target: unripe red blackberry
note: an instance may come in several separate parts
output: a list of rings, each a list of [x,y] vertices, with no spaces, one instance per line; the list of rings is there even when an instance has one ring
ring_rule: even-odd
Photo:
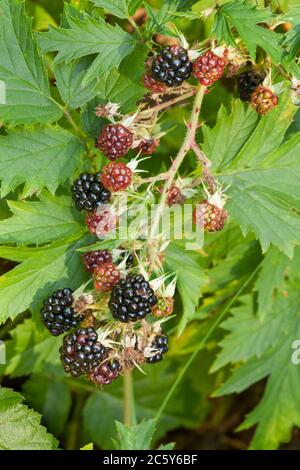
[[[251,104],[254,109],[257,113],[262,115],[267,113],[274,107],[278,104],[278,96],[271,90],[262,86],[258,86],[253,93],[251,97]]]
[[[93,382],[97,385],[106,385],[110,384],[114,380],[118,378],[121,370],[121,365],[117,360],[113,359],[114,360],[107,361],[98,366],[89,373],[88,376],[89,380]]]
[[[113,263],[106,263],[101,266],[95,270],[94,275],[94,285],[95,289],[103,292],[107,292],[111,290],[116,283],[120,278],[120,272],[117,268]]]
[[[112,261],[112,255],[110,251],[106,250],[97,250],[95,251],[91,251],[87,252],[82,255],[82,260],[86,269],[89,273],[92,273],[98,268],[105,263],[111,263]]]
[[[76,377],[89,372],[97,367],[105,358],[107,354],[107,349],[98,341],[98,334],[94,329],[89,327],[90,328],[81,328],[72,333],[71,333],[64,337],[63,344],[60,349],[60,356],[65,372],[69,373],[73,376]]]
[[[157,299],[152,288],[142,275],[132,274],[128,274],[126,279],[122,279],[116,283],[113,289],[109,303],[109,307],[114,318],[122,322],[134,322],[143,319],[146,315],[151,314],[153,306],[157,304]]]
[[[152,67],[152,75],[154,79],[165,84],[169,87],[175,87],[181,85],[186,80],[190,78],[193,67],[192,63],[189,59],[187,50],[176,45],[165,47],[153,60]]]
[[[57,336],[66,332],[77,326],[84,319],[84,315],[76,313],[73,307],[73,291],[69,288],[55,290],[44,302],[41,312],[42,320],[45,326],[50,332],[52,335]]]
[[[139,152],[144,155],[152,155],[158,146],[159,144],[159,139],[154,139],[150,138],[152,139],[142,139],[139,144],[137,148],[138,152]]]
[[[109,159],[113,161],[124,156],[129,150],[133,142],[133,133],[121,124],[109,124],[104,126],[96,142],[96,147],[100,149]]]
[[[225,67],[227,62],[226,49],[222,58],[210,50],[205,53],[196,59],[193,65],[193,74],[203,86],[208,86],[221,78],[224,72]]]
[[[157,94],[163,93],[166,91],[166,87],[164,84],[157,81],[152,77],[149,75],[144,75],[143,78],[143,82],[145,87],[152,91],[152,93],[159,93]]]
[[[163,357],[163,356],[168,350],[168,337],[164,334],[160,334],[162,335],[157,335],[151,345],[151,347],[154,351],[154,354],[149,357],[146,358],[146,362],[150,364],[153,364],[162,361]]]
[[[167,193],[167,197],[166,201],[169,206],[175,205],[178,204],[183,204],[185,198],[182,194],[180,188],[176,187],[178,186],[173,185],[168,191]]]
[[[117,223],[117,219],[115,215],[111,212],[109,208],[102,211],[88,213],[86,217],[86,224],[88,229],[91,233],[96,235],[100,238],[103,238],[109,233],[116,228]]]
[[[153,307],[152,312],[153,316],[157,317],[158,318],[166,317],[172,314],[173,312],[174,303],[174,299],[171,297],[159,297],[156,305]]]
[[[196,207],[193,215],[195,224],[202,229],[209,232],[216,232],[222,230],[228,217],[228,213],[224,208],[216,206],[217,205],[212,204],[206,200],[204,200],[199,205],[198,203]]]
[[[87,173],[82,173],[75,181],[72,186],[72,193],[73,199],[78,210],[82,210],[93,211],[97,209],[101,204],[105,204],[109,202],[111,195],[110,191],[104,187],[100,180],[100,173],[93,174]]]
[[[102,171],[100,179],[102,183],[105,187],[111,191],[115,192],[119,191],[124,190],[131,184],[132,178],[132,171],[125,163],[121,162],[111,162],[102,168]]]
[[[241,101],[249,101],[252,94],[259,85],[264,81],[265,75],[264,73],[259,72],[255,70],[250,70],[244,72],[240,74],[237,80],[238,86],[238,90],[240,97]]]

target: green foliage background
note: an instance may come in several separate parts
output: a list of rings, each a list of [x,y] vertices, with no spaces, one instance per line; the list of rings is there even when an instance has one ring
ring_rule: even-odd
[[[148,50],[135,34],[127,33],[127,18],[142,4],[140,0],[124,1],[81,0],[67,2],[64,12],[61,0],[19,1],[0,0],[0,79],[7,83],[7,104],[0,106],[0,170],[1,188],[0,215],[1,268],[0,289],[0,337],[7,345],[7,365],[0,366],[0,449],[77,449],[90,442],[100,448],[144,449],[178,437],[178,448],[181,442],[180,429],[194,430],[213,429],[217,432],[236,413],[241,393],[247,402],[230,432],[235,443],[257,449],[275,449],[291,440],[294,427],[300,427],[300,367],[291,363],[292,342],[300,338],[300,291],[299,287],[300,237],[300,133],[300,115],[286,92],[281,95],[279,106],[261,119],[238,99],[233,80],[225,79],[217,83],[205,98],[202,115],[205,123],[198,134],[199,143],[212,163],[213,172],[227,189],[230,222],[221,233],[207,236],[201,253],[186,252],[180,244],[172,243],[166,255],[166,266],[175,272],[181,265],[176,298],[176,318],[171,323],[171,349],[166,359],[143,375],[138,371],[133,375],[137,424],[130,429],[123,425],[123,384],[120,380],[101,391],[83,381],[67,377],[63,372],[58,357],[59,339],[51,337],[41,326],[38,313],[43,299],[56,288],[67,285],[77,289],[87,278],[81,264],[79,249],[95,241],[87,233],[82,216],[73,210],[69,192],[70,181],[83,169],[89,168],[93,142],[103,122],[94,116],[95,105],[108,101],[120,102],[122,113],[133,112],[145,91],[140,80]],[[213,1],[150,0],[147,7],[149,19],[145,32],[149,38],[155,32],[170,34],[169,23],[173,21],[192,43],[210,36],[212,29],[218,39],[234,44],[236,30],[253,57],[263,49],[289,73],[299,76],[298,64],[300,9],[297,1],[275,1],[272,10],[295,26],[287,33],[272,33],[256,24],[273,19],[264,2],[218,2],[222,7],[216,18],[201,19],[200,12],[215,5]],[[171,129],[163,139],[155,157],[144,165],[153,175],[165,170],[178,149],[185,133],[184,121],[189,115],[189,108],[176,107],[164,114],[163,122]],[[96,170],[102,166],[104,158],[98,151],[93,164]],[[186,159],[184,170],[193,170],[193,156]],[[112,14],[105,23],[103,8]],[[203,445],[193,436],[194,447]],[[32,17],[33,35],[28,17]]]

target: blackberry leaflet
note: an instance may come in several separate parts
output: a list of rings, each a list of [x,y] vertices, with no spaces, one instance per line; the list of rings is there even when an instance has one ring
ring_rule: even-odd
[[[103,185],[100,181],[100,173],[93,174],[89,173],[82,173],[75,181],[72,187],[72,193],[73,199],[78,210],[80,211],[84,209],[90,212],[94,211],[102,204],[108,203],[111,196],[111,192],[103,186]]]
[[[60,356],[65,372],[70,373],[72,376],[77,377],[83,374],[91,372],[94,369],[104,360],[107,354],[107,350],[98,340],[98,335],[94,328],[89,327],[87,328],[80,328],[64,337],[63,344],[60,349]]]
[[[73,302],[72,289],[66,288],[57,290],[51,294],[48,298],[44,300],[44,304],[41,313],[42,320],[45,326],[50,332],[52,335],[57,336],[66,332],[77,326],[84,318],[84,314],[76,315],[74,308],[72,306]]]
[[[134,274],[130,274],[124,279],[122,279],[116,283],[113,289],[109,303],[109,307],[114,318],[122,322],[134,322],[143,318],[152,312],[152,307],[157,304],[157,299],[152,288],[142,275]]]
[[[154,58],[152,66],[152,75],[154,79],[160,82],[165,83],[168,87],[179,86],[186,80],[190,78],[192,72],[193,66],[192,62],[189,59],[187,50],[174,44],[173,46],[169,46],[164,49]]]
[[[151,345],[151,347],[154,351],[158,351],[152,356],[146,358],[146,362],[150,364],[153,364],[162,361],[163,357],[163,356],[168,350],[168,338],[166,335],[162,334],[161,335],[157,335]]]

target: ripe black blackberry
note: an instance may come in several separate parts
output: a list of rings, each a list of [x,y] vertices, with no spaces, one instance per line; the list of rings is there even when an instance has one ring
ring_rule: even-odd
[[[122,279],[116,283],[113,289],[109,303],[109,307],[114,318],[122,322],[134,322],[143,318],[152,312],[152,307],[157,303],[157,299],[152,288],[142,275],[134,274],[130,274],[124,279]]]
[[[146,362],[152,364],[159,362],[163,359],[163,355],[168,351],[168,338],[166,335],[162,334],[161,335],[157,335],[151,345],[151,347],[154,351],[158,351],[153,355],[152,356],[146,358]]]
[[[261,72],[258,72],[254,70],[250,70],[244,72],[240,74],[237,81],[239,94],[242,101],[250,101],[252,93],[254,92],[259,85],[261,85],[265,78],[265,74]]]
[[[80,314],[77,316],[72,306],[73,302],[72,289],[66,288],[57,290],[51,294],[48,298],[44,300],[44,304],[41,313],[42,320],[45,326],[50,332],[52,335],[57,336],[64,333],[77,326],[84,319],[84,315]]]
[[[63,344],[60,349],[60,356],[65,372],[70,373],[72,376],[77,377],[83,374],[88,374],[100,364],[105,358],[107,354],[107,349],[98,341],[98,336],[94,328],[89,327],[87,328],[80,328],[64,337]]]
[[[190,78],[192,72],[193,66],[192,62],[189,59],[187,50],[176,45],[165,47],[154,59],[152,65],[152,75],[154,79],[160,82],[165,83],[168,87],[179,86],[186,80]]]
[[[91,251],[87,252],[82,256],[82,260],[86,269],[89,273],[93,273],[96,269],[105,263],[111,263],[112,261],[112,255],[110,251],[108,250],[97,250],[95,251]]]
[[[121,364],[115,359],[105,362],[98,366],[94,369],[88,374],[88,378],[93,382],[98,385],[106,385],[110,384],[114,380],[119,377],[119,374],[121,370]]]
[[[73,199],[78,210],[82,210],[84,209],[90,212],[94,211],[102,204],[108,203],[111,196],[111,192],[103,186],[103,185],[100,181],[100,173],[93,174],[87,173],[82,173],[75,181],[72,186]]]

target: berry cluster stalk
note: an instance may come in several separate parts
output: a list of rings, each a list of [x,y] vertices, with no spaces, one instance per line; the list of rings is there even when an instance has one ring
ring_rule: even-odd
[[[167,177],[165,182],[160,200],[151,228],[149,244],[149,250],[150,258],[153,251],[153,243],[165,205],[168,192],[173,182],[178,170],[189,150],[195,150],[195,137],[198,125],[199,116],[204,95],[206,91],[206,86],[200,86],[196,94],[190,121],[187,127],[187,133],[180,149],[167,174]]]

